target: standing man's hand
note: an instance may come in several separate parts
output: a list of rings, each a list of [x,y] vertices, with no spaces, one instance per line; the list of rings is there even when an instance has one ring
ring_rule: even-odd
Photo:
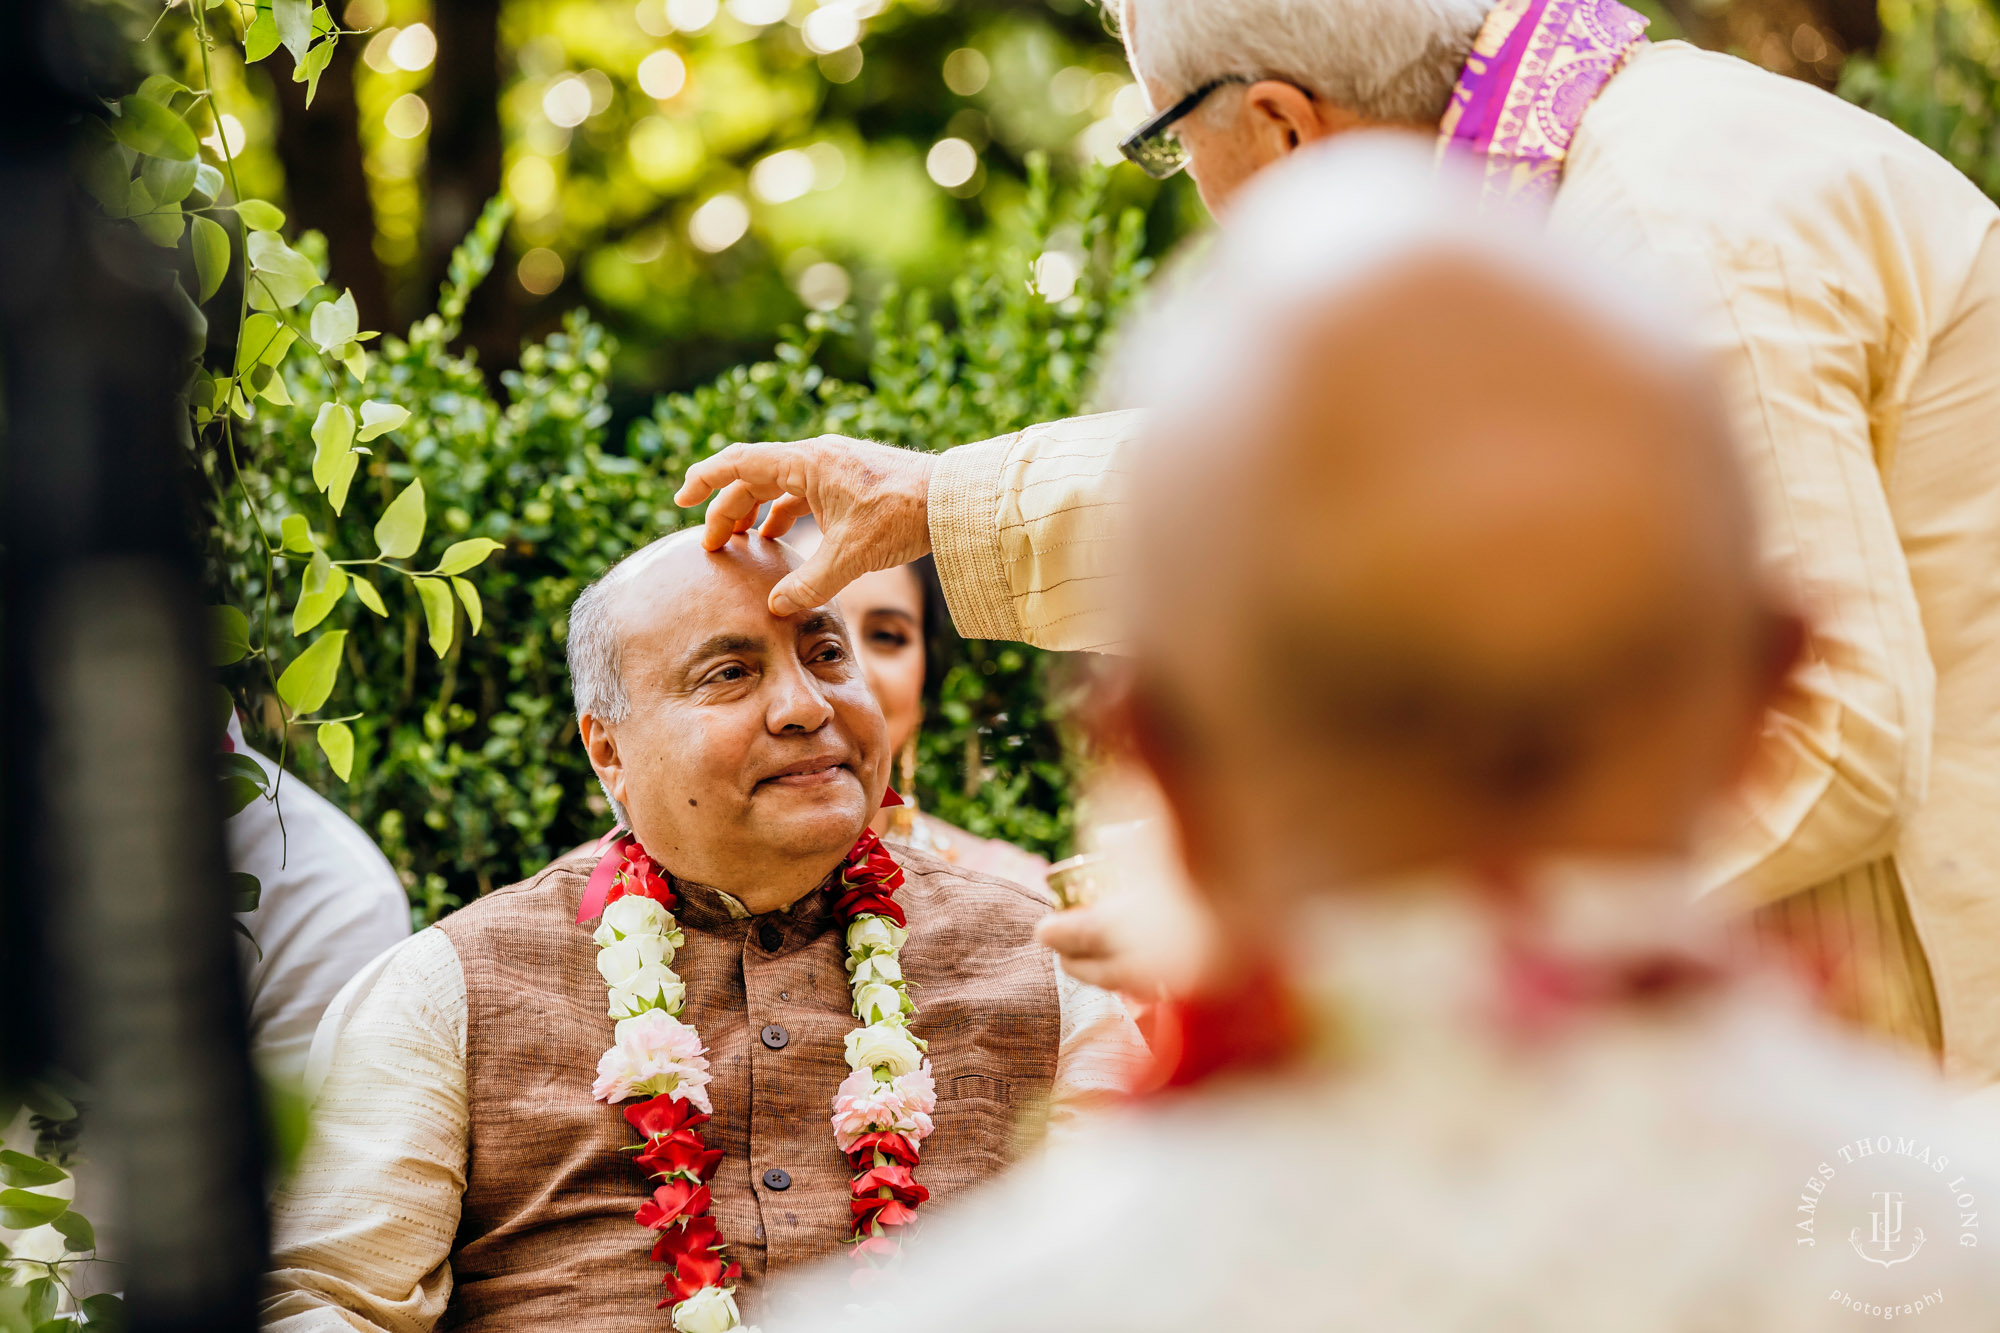
[[[934,455],[833,435],[789,443],[735,443],[690,469],[675,501],[686,508],[715,495],[707,512],[703,546],[718,551],[732,535],[749,530],[762,503],[776,501],[760,530],[765,537],[783,536],[799,517],[812,513],[823,532],[824,542],[806,563],[774,586],[768,603],[774,615],[785,616],[827,602],[857,576],[916,560],[930,550],[928,500]]]

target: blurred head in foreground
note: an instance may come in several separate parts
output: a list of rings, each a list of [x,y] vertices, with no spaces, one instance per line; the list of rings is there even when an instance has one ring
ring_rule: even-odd
[[[884,1308],[852,1317],[847,1286],[803,1288],[768,1329],[930,1327],[959,1330],[1466,1329],[1800,1333],[1921,1311],[1926,1328],[1986,1329],[2000,1278],[1950,1191],[2000,1188],[1980,1139],[1949,1123],[1934,1084],[1729,968],[1692,914],[1684,859],[1697,822],[1741,767],[1799,629],[1756,579],[1748,508],[1708,378],[1667,319],[1628,301],[1614,275],[1577,276],[1536,239],[1472,231],[1453,181],[1404,144],[1361,142],[1303,153],[1256,181],[1198,278],[1127,347],[1124,395],[1154,410],[1155,432],[1133,467],[1141,488],[1128,727],[1175,815],[1190,872],[1229,928],[1262,931],[1292,984],[1185,1025],[1186,1048],[1257,1049],[1273,1027],[1300,1030],[1283,1065],[1225,1056],[1093,1137],[1078,1139],[934,1223]],[[1883,1249],[1889,1197],[1915,1227]],[[1856,1256],[1874,1208],[1877,1250]]]
[[[1129,350],[1126,393],[1161,409],[1140,483],[1131,732],[1176,812],[1190,871],[1225,908],[1269,909],[1294,892],[1450,863],[1498,876],[1549,856],[1675,859],[1751,751],[1762,710],[1794,654],[1798,627],[1757,581],[1750,513],[1709,373],[1667,321],[1605,282],[1590,288],[1544,247],[1473,220],[1415,153],[1391,140],[1346,149],[1349,173],[1291,172],[1245,198],[1242,232]],[[1344,247],[1319,246],[1283,219],[1328,216]]]

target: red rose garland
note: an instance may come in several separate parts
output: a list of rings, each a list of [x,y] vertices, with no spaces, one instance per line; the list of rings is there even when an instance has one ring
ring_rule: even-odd
[[[697,1033],[679,1020],[685,988],[668,966],[684,939],[671,912],[676,902],[667,880],[635,838],[613,842],[593,874],[578,917],[580,923],[600,915],[598,968],[610,987],[610,1016],[618,1020],[616,1042],[600,1061],[593,1095],[610,1103],[649,1093],[623,1112],[643,1138],[634,1161],[656,1188],[635,1214],[635,1222],[659,1233],[651,1257],[670,1266],[664,1281],[676,1329],[727,1329],[741,1326],[730,1282],[741,1268],[727,1260],[718,1228],[709,1215],[711,1180],[723,1153],[707,1147],[697,1129],[709,1119],[709,1066]],[[857,1254],[873,1260],[893,1257],[900,1246],[889,1230],[909,1223],[929,1192],[913,1178],[921,1140],[931,1132],[936,1092],[922,1041],[906,1030],[912,1005],[897,961],[908,923],[893,894],[903,883],[902,871],[874,833],[863,831],[842,868],[834,912],[845,933],[854,1012],[864,1023],[845,1038],[851,1074],[834,1097],[833,1128],[852,1169],[850,1223]]]

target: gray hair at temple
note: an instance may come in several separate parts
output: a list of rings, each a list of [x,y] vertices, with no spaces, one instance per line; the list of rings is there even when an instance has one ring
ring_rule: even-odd
[[[626,718],[631,708],[621,673],[621,630],[617,609],[620,592],[669,543],[698,536],[700,529],[692,528],[663,536],[618,561],[580,593],[572,605],[568,620],[566,652],[577,716],[591,715],[601,722],[615,724]],[[630,827],[625,808],[605,788],[605,796],[620,824]]]
[[[1129,59],[1134,70],[1181,97],[1217,77],[1279,78],[1371,120],[1432,125],[1442,116],[1464,60],[1496,0],[1175,0],[1118,0],[1117,9]]]

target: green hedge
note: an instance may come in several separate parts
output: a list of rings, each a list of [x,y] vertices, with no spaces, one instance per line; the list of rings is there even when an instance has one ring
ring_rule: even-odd
[[[582,311],[569,316],[563,332],[527,349],[497,401],[475,364],[449,350],[466,293],[490,266],[505,214],[493,208],[461,248],[437,314],[381,344],[368,391],[411,409],[410,424],[380,441],[362,480],[387,497],[420,475],[442,542],[483,535],[505,546],[479,570],[485,627],[471,637],[464,616],[442,661],[427,646],[423,614],[401,579],[386,588],[389,616],[379,620],[347,595],[326,625],[350,630],[341,684],[326,712],[360,712],[353,780],[342,785],[304,734],[291,736],[285,762],[354,815],[404,873],[419,923],[529,872],[604,829],[608,816],[577,739],[563,653],[567,608],[580,588],[625,552],[692,519],[670,501],[685,467],[735,439],[787,439],[831,430],[931,450],[1082,410],[1093,365],[1112,321],[1146,276],[1140,216],[1104,217],[1100,175],[1059,208],[1039,167],[1018,244],[971,251],[948,293],[894,296],[862,327],[846,314],[816,317],[784,338],[769,361],[734,369],[698,390],[661,399],[616,448],[607,438],[610,340]],[[1004,837],[1052,856],[1066,853],[1072,830],[1070,785],[1048,657],[1017,644],[973,643],[944,680],[924,727],[918,792],[927,807],[979,834]],[[304,562],[279,558],[269,578],[229,461],[212,459],[212,575],[217,598],[247,608],[268,641],[284,641]],[[329,513],[310,476],[309,416],[263,405],[243,433],[241,483],[259,497],[271,523],[293,512],[321,524]],[[260,747],[278,752],[267,676],[253,660],[225,673]],[[1085,259],[1074,294],[1053,304],[1031,288],[1033,257],[1055,249]],[[352,511],[337,543],[343,549],[371,549]],[[830,363],[862,367],[848,379],[829,372]]]

